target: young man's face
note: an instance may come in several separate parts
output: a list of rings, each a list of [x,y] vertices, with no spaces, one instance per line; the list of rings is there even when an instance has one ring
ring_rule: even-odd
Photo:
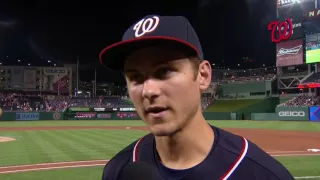
[[[167,48],[145,48],[132,53],[127,59],[125,65],[125,74],[129,95],[134,104],[139,115],[145,122],[152,133],[156,136],[169,136],[177,132],[198,115],[201,113],[201,96],[200,92],[204,90],[209,86],[211,79],[211,68],[208,61],[204,61],[200,63],[199,68],[195,68],[191,61],[183,56],[180,52]]]

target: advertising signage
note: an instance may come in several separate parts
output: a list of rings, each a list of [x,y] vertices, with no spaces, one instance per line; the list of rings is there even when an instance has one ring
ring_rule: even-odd
[[[303,56],[304,58],[303,49],[303,40],[290,40],[292,41],[287,41],[279,43],[277,45],[276,63],[277,67],[285,66],[298,65],[303,64]]]
[[[302,21],[296,21],[295,19],[289,18],[287,18],[283,20],[274,21],[270,23],[269,22],[268,29],[271,33],[271,41],[277,43],[282,42],[280,41],[291,40],[300,39],[304,38],[304,29],[302,25]]]
[[[317,0],[278,0],[277,3],[277,8],[281,10],[285,9],[294,8],[307,9],[309,10],[316,7],[315,5]]]
[[[309,115],[310,113],[310,121],[319,122],[320,122],[320,107],[318,106],[312,106],[308,109],[310,110]]]
[[[39,120],[39,113],[16,113],[16,120]]]
[[[307,0],[277,0],[277,7],[279,8],[287,6],[291,6],[295,4],[299,4],[299,3]]]
[[[319,18],[320,16],[320,8],[319,8],[317,9],[316,9],[309,11],[305,13],[305,18],[308,19]]]
[[[271,31],[271,38],[272,42],[278,43],[279,42],[284,40],[288,40],[291,36],[293,32],[293,26],[292,21],[289,17],[287,20],[283,22],[276,21],[270,22],[268,26],[268,30]]]
[[[317,34],[311,34],[306,36],[306,63],[313,63],[320,62],[320,33],[315,33]]]
[[[277,107],[276,109],[276,113],[277,119],[284,120],[301,120],[308,121],[309,119],[309,108],[307,107]]]
[[[286,6],[291,5],[296,2],[293,0],[277,0],[277,6],[278,8]]]

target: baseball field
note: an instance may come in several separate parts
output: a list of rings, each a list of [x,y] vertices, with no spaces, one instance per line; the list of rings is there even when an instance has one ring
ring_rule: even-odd
[[[113,121],[108,120],[104,121],[89,121],[22,121],[0,122],[0,180],[36,180],[41,179],[52,180],[63,179],[94,180],[101,179],[102,174],[102,170],[107,161],[128,144],[142,136],[148,132],[144,126],[143,122],[134,120],[124,121],[119,120]],[[305,122],[261,121],[208,121],[213,125],[243,136],[257,144],[287,167],[297,179],[320,179],[320,123]]]
[[[306,53],[306,63],[314,63],[319,62],[320,58],[320,49],[317,49],[313,50],[307,50]]]

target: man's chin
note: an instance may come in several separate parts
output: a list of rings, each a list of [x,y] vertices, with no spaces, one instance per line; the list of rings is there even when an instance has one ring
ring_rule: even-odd
[[[172,136],[174,133],[166,131],[151,131],[151,133],[155,136],[161,137],[162,136]]]
[[[155,136],[171,136],[175,134],[177,131],[178,133],[178,129],[174,128],[167,127],[164,125],[154,125],[156,126],[149,127],[150,132]]]

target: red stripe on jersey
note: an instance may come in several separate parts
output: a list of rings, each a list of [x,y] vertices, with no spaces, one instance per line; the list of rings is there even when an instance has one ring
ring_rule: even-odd
[[[242,161],[246,155],[248,150],[248,142],[243,136],[242,138],[243,144],[241,153],[240,154],[236,161],[234,163],[226,173],[222,178],[221,176],[221,180],[227,180],[237,168]]]

